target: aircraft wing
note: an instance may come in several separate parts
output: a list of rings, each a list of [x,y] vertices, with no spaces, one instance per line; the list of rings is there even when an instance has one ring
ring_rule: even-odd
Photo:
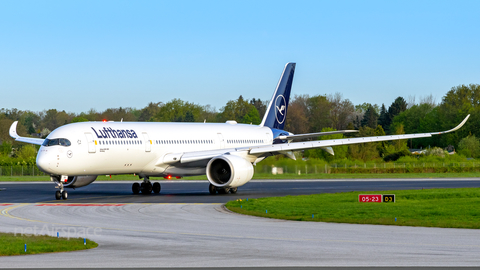
[[[369,137],[351,138],[339,139],[325,140],[302,142],[280,144],[276,144],[265,146],[251,147],[249,154],[256,155],[265,153],[269,153],[291,151],[303,150],[307,149],[329,147],[333,146],[355,144],[373,142],[395,140],[410,139],[417,138],[430,137],[434,135],[442,134],[452,132],[457,130],[463,126],[470,116],[469,114],[459,125],[454,128],[447,131],[439,132],[427,133],[407,134],[399,135],[377,136]]]
[[[22,137],[18,135],[16,129],[18,122],[19,121],[15,121],[11,126],[9,131],[9,135],[17,141],[33,144],[40,145],[42,145],[44,141],[44,139],[36,138]]]
[[[292,151],[302,150],[316,148],[321,148],[333,155],[333,151],[330,146],[345,145],[363,143],[383,141],[408,139],[415,138],[431,137],[433,135],[443,134],[455,131],[462,127],[468,119],[470,115],[468,115],[458,126],[450,130],[441,132],[409,134],[354,138],[338,139],[302,142],[278,144],[259,146],[242,147],[221,149],[204,151],[173,153],[166,154],[164,157],[158,160],[156,165],[164,164],[183,163],[187,163],[201,161],[207,161],[217,156],[226,154],[241,153],[246,156],[249,155],[259,157],[265,154],[278,154],[276,153],[288,154]]]

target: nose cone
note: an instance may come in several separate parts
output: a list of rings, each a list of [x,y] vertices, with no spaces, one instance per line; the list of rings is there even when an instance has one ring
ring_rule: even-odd
[[[41,149],[44,147],[41,147],[38,153],[36,161],[37,167],[42,171],[46,173],[52,173],[51,164],[52,161],[49,157],[47,150]]]

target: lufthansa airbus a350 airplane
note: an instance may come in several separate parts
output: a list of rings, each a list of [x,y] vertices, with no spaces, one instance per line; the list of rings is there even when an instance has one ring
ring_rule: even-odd
[[[10,136],[17,141],[41,145],[36,160],[38,168],[49,175],[58,189],[55,194],[56,199],[67,199],[65,188],[75,188],[85,186],[93,182],[100,175],[135,174],[144,179],[142,183],[134,183],[132,187],[133,193],[159,193],[161,189],[159,182],[151,183],[148,177],[178,177],[200,175],[206,175],[210,183],[209,190],[210,194],[223,193],[236,193],[238,188],[252,179],[254,172],[254,165],[269,156],[281,154],[294,159],[293,151],[315,148],[321,148],[333,155],[332,146],[382,141],[429,137],[433,135],[452,132],[460,128],[467,120],[469,115],[455,128],[447,131],[430,133],[324,140],[293,142],[297,140],[339,133],[357,132],[350,130],[295,135],[284,130],[289,100],[295,69],[295,63],[287,63],[260,125],[240,124],[234,121],[223,123],[166,123],[144,122],[86,122],[67,124],[56,129],[48,135],[46,139],[31,138],[19,136],[16,131],[17,121],[10,128]]]

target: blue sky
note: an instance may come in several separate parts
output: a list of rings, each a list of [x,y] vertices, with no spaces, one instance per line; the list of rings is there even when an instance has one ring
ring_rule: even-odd
[[[75,113],[121,107],[143,108],[150,102],[167,102],[175,98],[203,105],[209,104],[219,109],[228,101],[242,95],[246,98],[270,99],[285,63],[290,61],[298,63],[291,94],[307,94],[311,95],[341,93],[355,104],[366,102],[390,105],[396,97],[425,96],[432,94],[439,101],[453,87],[461,84],[480,83],[480,1],[275,1],[0,1],[0,108],[15,108],[34,111],[54,109]]]

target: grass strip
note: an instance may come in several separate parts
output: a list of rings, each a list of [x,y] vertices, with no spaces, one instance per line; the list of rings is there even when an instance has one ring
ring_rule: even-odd
[[[225,205],[229,210],[242,214],[271,218],[301,221],[333,222],[338,223],[369,224],[454,228],[480,229],[480,188],[459,188],[457,189],[394,190],[388,191],[370,191],[295,196],[277,197],[231,201]],[[396,203],[362,203],[358,201],[358,194],[396,194]]]
[[[259,173],[254,175],[253,179],[261,180],[262,179],[392,179],[403,178],[408,179],[429,178],[433,179],[438,178],[478,178],[480,173],[464,172],[462,173],[389,173],[381,174],[377,173],[353,174],[304,174],[300,175],[296,174],[289,174],[273,175],[269,173]],[[0,176],[0,182],[50,182],[50,177],[48,176]],[[138,176],[130,175],[113,175],[111,176],[99,175],[97,179],[99,181],[120,181],[124,180],[133,181],[139,181]],[[185,177],[180,180],[207,180],[206,176],[195,176],[193,177]],[[151,177],[150,180],[164,180],[164,177]],[[178,179],[172,179],[169,181],[175,181]]]
[[[24,235],[9,233],[0,233],[0,256],[8,256],[17,255],[34,254],[58,252],[63,252],[81,250],[95,248],[99,245],[97,243],[87,239],[86,241],[86,245],[84,245],[84,238],[59,238],[43,235]],[[27,244],[27,250],[25,253],[25,244]]]

